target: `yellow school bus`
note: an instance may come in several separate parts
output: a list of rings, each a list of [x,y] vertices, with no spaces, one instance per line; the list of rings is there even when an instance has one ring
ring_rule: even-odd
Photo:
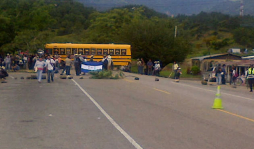
[[[92,55],[94,56],[93,60],[98,62],[102,60],[105,55],[110,55],[112,60],[113,60],[114,65],[119,66],[129,65],[127,64],[132,61],[131,60],[131,46],[126,44],[82,44],[62,43],[50,43],[45,45],[45,54],[50,55],[58,55],[64,60],[68,55],[72,55],[79,54],[86,56],[87,61],[89,61]]]

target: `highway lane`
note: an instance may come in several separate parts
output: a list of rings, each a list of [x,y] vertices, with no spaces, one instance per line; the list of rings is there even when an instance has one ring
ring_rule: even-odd
[[[0,109],[0,148],[36,148],[85,148],[111,149],[115,148],[124,149],[131,149],[140,147],[146,149],[184,149],[188,148],[192,149],[209,149],[228,148],[232,149],[247,148],[253,148],[254,127],[253,102],[252,98],[253,94],[249,93],[247,89],[243,88],[234,89],[223,85],[221,90],[224,109],[223,111],[215,110],[211,109],[216,92],[216,86],[203,86],[198,82],[184,80],[179,83],[175,83],[171,79],[161,78],[157,83],[152,76],[147,76],[135,75],[126,73],[127,78],[118,80],[96,80],[90,79],[86,75],[82,81],[79,77],[74,77],[74,80],[64,80],[56,79],[55,83],[47,84],[45,82],[39,85],[35,80],[19,80],[9,79],[9,83],[0,85],[1,92]],[[84,93],[82,90],[88,93],[99,105],[121,128],[130,137],[136,141],[137,145],[132,145],[125,136],[120,133],[115,127]],[[43,90],[38,98],[35,90]],[[134,76],[140,77],[139,81],[134,80]]]
[[[251,108],[254,102],[250,99],[252,94],[240,87],[239,91],[229,87],[222,87],[222,97],[225,110],[230,112],[230,114],[211,109],[216,92],[216,86],[206,86],[188,81],[183,81],[176,83],[169,79],[161,78],[159,82],[154,81],[155,77],[135,75],[140,77],[140,81],[135,81],[133,77],[128,77],[124,80],[112,82],[99,82],[91,80],[87,80],[87,84],[93,83],[93,88],[89,85],[83,84],[83,88],[95,98],[116,120],[123,123],[119,124],[126,130],[130,130],[132,135],[137,136],[137,142],[144,142],[143,148],[167,148],[172,145],[172,148],[252,148],[253,130],[253,115],[253,111]],[[246,95],[242,99],[238,98],[242,94]],[[110,83],[110,87],[104,87]],[[242,116],[249,118],[244,120]],[[140,138],[146,138],[140,140]]]
[[[18,80],[8,78],[8,83],[0,84],[0,91],[1,95],[0,102],[0,148],[3,149],[114,149],[135,149],[112,125],[94,105],[80,90],[71,80],[63,80],[56,78],[54,83],[47,84],[45,80],[40,84],[35,80],[21,80],[19,79],[22,74],[10,74],[14,77],[18,76]]]

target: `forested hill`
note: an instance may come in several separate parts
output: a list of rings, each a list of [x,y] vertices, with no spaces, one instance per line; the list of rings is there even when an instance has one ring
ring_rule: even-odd
[[[108,10],[114,7],[121,7],[127,5],[144,5],[157,11],[163,13],[171,15],[186,14],[186,15],[197,14],[201,12],[201,11],[208,12],[219,12],[232,15],[239,15],[241,3],[240,0],[155,0],[157,1],[151,0],[77,0],[88,6],[90,6],[95,8],[99,11],[103,11]],[[244,0],[244,14],[248,15],[254,15],[254,11],[253,7],[254,5],[254,1],[252,0]]]
[[[81,3],[69,0],[0,0],[0,54],[13,53],[20,51],[29,51],[34,54],[39,48],[43,48],[46,43],[58,42],[65,43],[113,43],[118,44],[123,43],[132,45],[132,58],[138,58],[143,57],[146,61],[149,57],[154,60],[160,60],[164,65],[173,61],[182,61],[189,56],[196,56],[226,52],[228,48],[235,47],[252,49],[254,46],[254,19],[251,15],[242,17],[226,15],[221,13],[210,13],[202,12],[196,15],[189,16],[185,15],[179,15],[173,18],[153,10],[147,7],[135,5],[130,5],[109,10],[105,12],[100,12],[90,7],[86,7]]]

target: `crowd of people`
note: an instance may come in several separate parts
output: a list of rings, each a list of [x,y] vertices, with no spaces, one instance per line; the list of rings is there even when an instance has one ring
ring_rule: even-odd
[[[137,63],[136,64],[138,68],[138,72],[136,73],[143,75],[160,76],[160,71],[162,70],[160,61],[154,61],[153,63],[151,59],[149,59],[146,64],[143,58],[139,58],[141,59],[137,59]],[[173,77],[175,79],[179,79],[181,74],[182,74],[181,69],[177,63],[175,61],[173,67],[174,72]],[[128,65],[120,67],[122,68],[120,69],[126,72],[131,72],[131,68],[132,66],[130,62],[129,61]],[[172,75],[168,76],[171,77],[171,76]]]
[[[80,54],[70,55],[68,55],[66,59],[62,60],[60,56],[57,55],[53,56],[37,55],[39,54],[33,55],[28,55],[20,54],[14,55],[8,54],[4,57],[0,56],[0,68],[6,70],[6,72],[13,71],[17,71],[21,69],[26,69],[35,70],[37,73],[38,82],[41,83],[42,73],[47,73],[47,80],[49,83],[54,81],[54,74],[60,72],[58,71],[62,70],[60,74],[61,75],[65,74],[67,75],[71,75],[70,71],[72,66],[74,66],[75,70],[76,76],[78,76],[82,74],[81,70],[81,66],[82,62],[87,62],[86,57]],[[112,60],[110,55],[105,55],[101,61],[103,64],[103,70],[109,70],[113,69],[113,60]],[[90,57],[90,62],[93,62],[94,57],[92,54]],[[3,75],[0,77],[4,78]]]
[[[152,75],[159,76],[161,69],[160,61],[154,61],[154,64],[150,58],[149,60],[146,64],[143,58],[139,59],[137,59],[138,74],[145,75]]]
[[[215,73],[217,86],[218,85],[225,85],[227,81],[227,76],[229,76],[229,84],[234,86],[235,88],[236,86],[236,82],[239,77],[241,83],[243,84],[247,84],[250,89],[250,93],[251,92],[253,91],[254,79],[254,71],[253,64],[251,64],[247,70],[241,74],[239,75],[237,71],[235,66],[230,67],[229,72],[226,71],[226,65],[224,64],[221,66],[219,63],[215,69]]]

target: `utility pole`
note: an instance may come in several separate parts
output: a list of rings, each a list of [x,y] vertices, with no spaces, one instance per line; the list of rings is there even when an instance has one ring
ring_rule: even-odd
[[[175,26],[175,33],[174,37],[176,38],[177,34],[177,26]]]
[[[241,0],[240,13],[240,17],[243,17],[244,13],[244,6],[243,2],[244,4],[243,0]]]

